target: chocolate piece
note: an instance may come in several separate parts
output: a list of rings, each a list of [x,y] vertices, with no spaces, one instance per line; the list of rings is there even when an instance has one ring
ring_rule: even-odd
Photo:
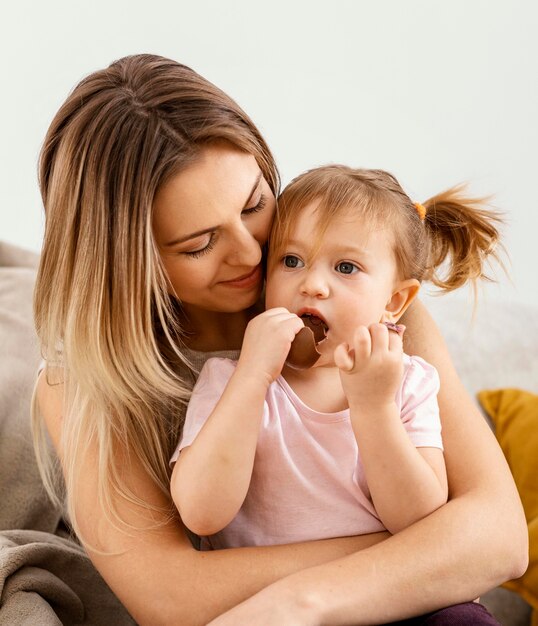
[[[314,333],[310,327],[305,326],[298,332],[293,341],[285,363],[290,367],[296,369],[307,369],[313,366],[319,358],[320,354],[316,349],[316,343]],[[325,335],[323,332],[323,339]]]
[[[323,321],[318,317],[311,315],[302,315],[301,318],[307,328],[311,329],[314,335],[314,338],[316,345],[325,339],[326,334],[325,325]]]

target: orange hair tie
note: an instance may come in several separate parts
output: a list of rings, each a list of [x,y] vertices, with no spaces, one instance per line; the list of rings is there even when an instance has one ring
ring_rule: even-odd
[[[425,221],[424,220],[426,216],[426,208],[421,203],[415,202],[414,205],[421,221]]]

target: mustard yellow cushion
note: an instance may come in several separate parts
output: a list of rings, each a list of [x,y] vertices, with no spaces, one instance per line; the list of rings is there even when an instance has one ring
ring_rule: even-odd
[[[518,593],[534,608],[533,623],[538,623],[538,396],[520,389],[501,389],[479,392],[478,398],[482,406],[494,423],[497,438],[508,462],[517,486],[524,508],[528,526],[530,545],[528,570],[521,578],[507,582],[506,587]]]

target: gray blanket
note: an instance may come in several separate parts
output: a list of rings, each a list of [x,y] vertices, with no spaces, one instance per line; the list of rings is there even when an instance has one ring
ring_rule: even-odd
[[[30,427],[30,401],[40,357],[32,319],[32,296],[37,255],[0,242],[0,626],[48,626],[66,624],[133,626],[134,622],[100,576],[78,542],[63,531],[62,512],[52,506],[43,489],[34,457]]]

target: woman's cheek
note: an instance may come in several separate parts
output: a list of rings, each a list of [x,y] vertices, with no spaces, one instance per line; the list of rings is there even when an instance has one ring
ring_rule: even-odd
[[[276,214],[276,202],[273,197],[272,203],[266,208],[265,215],[262,216],[261,225],[257,239],[263,245],[268,241],[270,232],[274,218]]]
[[[168,279],[173,289],[173,293],[181,300],[190,298],[190,292],[194,289],[200,289],[204,286],[197,267],[190,267],[178,260],[169,264],[166,268],[168,275]]]

